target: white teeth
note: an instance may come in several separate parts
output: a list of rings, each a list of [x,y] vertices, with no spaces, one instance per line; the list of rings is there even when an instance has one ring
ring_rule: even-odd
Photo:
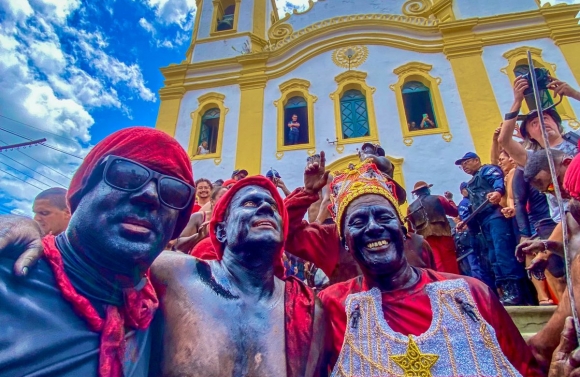
[[[381,246],[385,246],[389,244],[389,241],[385,240],[380,240],[382,241],[372,242],[367,244],[366,247],[369,248],[376,248]]]

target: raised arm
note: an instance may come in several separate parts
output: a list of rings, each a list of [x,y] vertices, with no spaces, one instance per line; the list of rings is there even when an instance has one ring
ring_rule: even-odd
[[[514,132],[516,128],[516,122],[524,97],[523,93],[528,87],[527,81],[523,77],[518,77],[514,82],[514,101],[502,124],[500,133],[498,139],[499,144],[505,149],[517,164],[523,167],[526,163],[527,159],[527,153],[523,146],[513,139]]]
[[[327,184],[328,174],[325,170],[325,163],[324,152],[321,152],[321,162],[309,163],[305,169],[304,178],[305,187],[297,189],[284,200],[289,217],[289,230],[285,245],[285,250],[298,257],[311,262],[323,270],[326,275],[330,275],[338,263],[339,251],[339,240],[335,224],[327,224],[309,223],[303,219],[310,205],[319,199],[318,192]]]
[[[500,147],[499,142],[498,140],[501,129],[501,123],[500,126],[494,132],[492,140],[491,154],[490,156],[491,164],[497,165],[499,162]]]
[[[189,253],[194,247],[197,244],[206,237],[208,236],[207,222],[203,224],[204,212],[198,212],[191,215],[188,224],[179,237],[176,241],[175,245],[175,249],[184,253]]]

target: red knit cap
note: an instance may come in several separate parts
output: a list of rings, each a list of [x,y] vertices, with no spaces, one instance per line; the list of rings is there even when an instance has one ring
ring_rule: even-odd
[[[210,223],[210,235],[218,260],[222,260],[224,249],[223,244],[219,242],[216,236],[216,230],[217,224],[224,221],[225,214],[235,194],[243,188],[249,186],[259,186],[269,191],[275,201],[282,219],[283,233],[283,239],[286,239],[288,232],[288,214],[284,202],[277,189],[270,180],[262,176],[251,176],[243,179],[239,181],[222,196],[215,206]],[[282,244],[278,251],[279,257],[274,260],[274,272],[277,277],[284,278],[284,269],[282,256],[284,248]]]
[[[578,155],[572,159],[572,160],[566,171],[564,179],[564,188],[569,194],[573,198],[580,201],[580,155]]]
[[[67,195],[67,199],[71,212],[74,212],[85,193],[85,188],[94,170],[106,156],[113,155],[130,159],[140,163],[157,172],[180,179],[193,186],[194,182],[191,164],[187,153],[176,140],[165,133],[152,128],[142,127],[131,127],[113,133],[100,142],[89,152],[71,180]],[[172,238],[178,237],[187,224],[194,204],[193,199],[189,206],[181,211]]]

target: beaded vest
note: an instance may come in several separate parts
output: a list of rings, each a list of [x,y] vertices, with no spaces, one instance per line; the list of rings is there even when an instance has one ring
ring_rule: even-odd
[[[496,338],[495,331],[481,316],[470,292],[468,284],[462,279],[453,279],[428,284],[426,288],[433,314],[431,326],[425,333],[417,337],[403,335],[392,330],[384,318],[380,291],[374,288],[369,291],[349,295],[346,301],[347,325],[343,346],[331,376],[358,377],[408,377],[412,376],[435,377],[447,377],[452,376],[471,377],[490,376],[521,377],[520,373],[512,366],[503,353]]]

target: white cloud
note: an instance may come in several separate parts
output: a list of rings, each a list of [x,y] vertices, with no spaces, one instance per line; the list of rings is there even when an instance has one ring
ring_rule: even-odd
[[[73,155],[84,156],[90,148],[90,130],[94,123],[91,111],[100,108],[119,108],[129,116],[129,110],[123,102],[133,98],[149,101],[156,101],[155,94],[148,88],[139,66],[133,62],[124,62],[108,53],[108,39],[95,25],[83,18],[87,14],[80,7],[80,0],[0,0],[0,13],[4,14],[0,22],[0,108],[0,115],[5,116],[60,136],[54,136],[13,122],[5,118],[0,118],[0,126],[32,139],[47,137],[49,144]],[[80,163],[79,159],[39,146],[35,146],[24,151],[30,158],[17,151],[0,153],[0,169],[24,179],[28,185],[1,171],[0,209],[16,208],[30,214],[32,200],[40,191],[32,185],[45,189],[57,185],[46,177],[67,186],[72,175]],[[0,145],[23,142],[21,138],[0,131]],[[74,27],[69,24],[69,17],[78,11],[77,21]],[[11,157],[33,169],[29,170],[5,158]],[[27,178],[24,174],[30,175],[38,181]]]
[[[188,24],[190,24],[196,8],[195,0],[142,0],[146,5],[155,10],[156,17],[159,17],[162,22],[168,24],[177,24],[184,28],[189,28]]]
[[[153,35],[157,34],[156,33],[156,31],[153,25],[146,20],[146,19],[142,17],[139,21],[139,25],[144,29]]]
[[[293,9],[296,9],[300,11],[305,10],[308,6],[308,0],[294,0],[290,1],[280,0],[276,0],[276,5],[278,9],[278,12],[281,17],[285,15],[287,13],[292,13]]]

